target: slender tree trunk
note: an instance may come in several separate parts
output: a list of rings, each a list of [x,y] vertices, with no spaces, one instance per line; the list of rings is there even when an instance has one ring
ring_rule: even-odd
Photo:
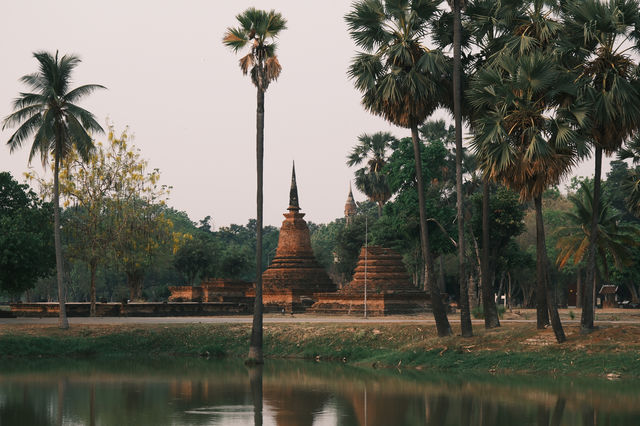
[[[58,290],[59,312],[59,318],[58,325],[60,329],[68,329],[69,325],[66,313],[66,290],[63,278],[63,260],[61,240],[60,230],[61,230],[59,198],[59,174],[60,162],[59,153],[56,151],[54,161],[54,195],[54,237]]]
[[[447,316],[446,308],[442,300],[433,272],[433,260],[431,255],[428,234],[425,206],[425,200],[422,173],[422,167],[420,143],[418,132],[417,124],[413,124],[411,128],[416,174],[420,222],[422,256],[424,261],[427,281],[425,287],[429,289],[432,308],[437,330],[438,336],[442,337],[451,335],[451,328]]]
[[[477,285],[476,278],[477,274],[474,267],[474,270],[470,272],[468,276],[469,290],[469,303],[471,308],[478,308],[478,302]]]
[[[465,247],[464,224],[462,174],[462,153],[463,149],[462,144],[462,107],[461,70],[461,0],[453,0],[453,22],[454,26],[453,43],[454,52],[453,75],[454,112],[455,128],[456,152],[456,185],[457,199],[456,203],[457,209],[458,239],[458,270],[460,294],[461,324],[461,331],[462,337],[472,337],[473,333],[470,310],[468,292],[468,285],[467,276],[465,270],[465,258],[466,252]]]
[[[507,298],[507,308],[510,310],[512,307],[512,285],[511,276],[510,272],[507,272],[508,283]]]
[[[542,291],[546,298],[546,304],[548,308],[548,315],[551,319],[551,324],[558,343],[566,342],[566,339],[558,313],[554,290],[555,286],[550,280],[549,265],[549,261],[547,256],[544,227],[542,212],[542,196],[538,194],[534,199],[536,215],[536,231],[537,279],[542,282]],[[540,287],[536,290],[540,292]]]
[[[376,202],[377,206],[378,218],[381,218],[383,213],[383,204],[379,202]]]
[[[262,282],[262,237],[263,215],[263,168],[264,146],[264,90],[258,86],[257,93],[256,138],[257,182],[257,194],[256,198],[257,204],[256,227],[256,285],[252,329],[248,359],[250,363],[263,364],[263,313]]]
[[[127,278],[127,283],[129,290],[130,295],[129,297],[130,301],[138,300],[142,299],[142,293],[144,278],[144,273],[140,270],[137,269],[133,271],[126,272]]]
[[[483,186],[482,211],[482,255],[481,259],[482,279],[482,293],[483,307],[485,322],[485,328],[489,329],[492,328],[500,327],[500,323],[494,298],[493,283],[491,279],[493,276],[489,253],[490,249],[490,213],[489,204],[490,198],[489,183],[487,179],[483,179]]]
[[[90,262],[90,317],[96,317],[96,279],[97,263],[97,259],[92,259]]]
[[[536,212],[536,233],[537,237],[536,254],[536,278],[535,301],[536,307],[537,329],[543,329],[550,324],[549,319],[546,292],[546,264],[545,262],[546,254],[542,216],[542,196],[534,197],[534,201]],[[538,214],[540,218],[538,221]]]
[[[477,239],[473,233],[473,231],[470,226],[469,228],[474,248],[474,252],[476,260],[476,265],[470,275],[470,282],[469,286],[470,290],[470,305],[477,308],[479,306],[481,297],[480,296],[482,289],[481,284],[482,280],[481,255],[480,250]]]
[[[596,274],[596,252],[598,232],[599,212],[601,180],[602,156],[602,148],[596,145],[595,152],[595,164],[591,228],[589,238],[589,247],[588,251],[586,275],[584,284],[584,295],[581,318],[581,333],[590,333],[594,328],[594,278]]]
[[[578,268],[577,270],[576,277],[576,307],[578,308],[582,308],[583,304],[583,291],[582,272],[582,268]]]
[[[438,264],[439,268],[438,273],[438,285],[442,294],[446,293],[446,288],[444,272],[443,255],[438,256]]]

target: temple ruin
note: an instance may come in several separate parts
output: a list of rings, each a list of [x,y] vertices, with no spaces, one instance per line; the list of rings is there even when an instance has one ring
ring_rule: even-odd
[[[309,311],[317,313],[362,314],[365,308],[365,287],[366,289],[366,309],[368,315],[408,314],[430,312],[430,300],[428,294],[420,290],[413,285],[402,261],[401,256],[390,249],[378,246],[362,247],[352,281],[337,292],[317,294],[315,296],[317,301]]]
[[[267,270],[262,274],[263,288],[263,301],[266,311],[279,311],[294,312],[303,311],[314,303],[314,293],[320,293],[335,292],[336,286],[330,279],[323,267],[316,260],[311,245],[310,234],[306,222],[303,218],[305,214],[300,212],[294,164],[292,173],[288,212],[284,214],[285,219],[282,224],[280,231],[278,244],[275,256]]]

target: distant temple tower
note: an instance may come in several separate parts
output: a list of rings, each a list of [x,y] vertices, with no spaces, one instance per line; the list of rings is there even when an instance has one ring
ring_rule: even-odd
[[[346,220],[346,224],[349,225],[351,224],[356,214],[356,208],[357,210],[356,204],[354,200],[352,192],[351,185],[350,185],[348,197],[345,206],[344,213]]]
[[[313,303],[313,294],[319,292],[334,292],[336,287],[327,274],[322,266],[317,263],[311,245],[309,229],[304,218],[305,214],[300,212],[294,163],[292,174],[288,211],[284,215],[285,219],[280,230],[278,245],[275,256],[269,267],[263,274],[263,302],[267,310],[301,311]]]

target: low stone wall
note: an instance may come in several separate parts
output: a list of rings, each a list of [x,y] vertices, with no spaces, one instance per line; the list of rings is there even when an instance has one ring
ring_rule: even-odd
[[[152,302],[141,302],[139,303],[96,303],[96,317],[116,317],[121,316],[138,317],[191,316],[208,316],[242,314],[252,314],[253,304],[224,302],[218,303],[178,302],[174,303]],[[57,317],[59,313],[59,305],[55,303],[20,303],[10,305],[12,315],[19,317]],[[89,317],[90,303],[66,303],[67,317]]]
[[[169,302],[192,302],[203,301],[203,287],[185,286],[170,286],[169,289],[171,293],[170,297],[168,298]]]

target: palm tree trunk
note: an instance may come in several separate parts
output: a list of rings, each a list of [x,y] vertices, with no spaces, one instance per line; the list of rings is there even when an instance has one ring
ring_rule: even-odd
[[[383,213],[383,206],[381,202],[376,202],[377,206],[378,218],[381,218]]]
[[[92,259],[89,264],[90,268],[90,317],[96,317],[96,279],[97,263],[97,259]]]
[[[69,325],[66,313],[66,291],[63,279],[63,264],[61,240],[60,229],[61,229],[60,220],[59,191],[59,174],[60,162],[59,153],[56,151],[54,161],[54,186],[53,190],[54,204],[54,238],[58,289],[59,313],[59,318],[58,325],[60,329],[68,329]]]
[[[462,337],[472,337],[473,335],[468,293],[468,285],[467,276],[465,270],[465,247],[462,178],[462,117],[461,104],[462,100],[461,81],[461,33],[460,0],[453,0],[453,9],[454,37],[453,44],[454,52],[453,75],[454,112],[455,126],[456,152],[456,176],[458,239],[458,270],[460,294],[461,324],[461,331]]]
[[[257,194],[256,198],[257,204],[256,229],[256,285],[252,329],[248,359],[250,363],[263,364],[263,310],[262,287],[262,236],[263,214],[263,174],[264,130],[264,90],[258,86],[257,93],[256,141],[257,177]]]
[[[588,333],[594,329],[594,282],[596,274],[596,252],[598,232],[600,195],[601,181],[602,155],[602,148],[596,145],[595,150],[595,162],[594,181],[592,211],[592,220],[589,238],[589,246],[586,273],[583,292],[584,294],[581,318],[581,333]]]
[[[536,235],[537,239],[536,250],[536,288],[535,293],[536,299],[535,301],[536,307],[537,329],[543,329],[549,325],[549,319],[546,292],[546,281],[547,277],[546,270],[546,255],[545,240],[542,213],[542,195],[534,197],[534,201],[536,214]]]
[[[425,204],[420,147],[417,124],[413,124],[411,128],[416,174],[419,207],[422,255],[425,265],[427,284],[424,286],[429,289],[432,308],[436,325],[438,336],[442,337],[451,335],[451,328],[447,317],[446,308],[442,300],[433,272],[433,260],[431,256],[426,216]]]
[[[489,329],[492,328],[500,327],[500,323],[494,298],[493,285],[491,278],[494,274],[490,272],[491,267],[489,254],[490,248],[490,244],[489,197],[490,199],[489,183],[487,179],[484,179],[483,184],[482,213],[482,250],[481,267],[482,271],[481,275],[483,280],[482,285],[482,292],[483,308],[485,320],[485,328]]]
[[[583,291],[582,272],[582,268],[578,268],[576,274],[576,308],[582,308],[583,304],[583,299],[582,301],[583,295]]]
[[[549,261],[547,256],[546,247],[543,218],[542,213],[542,196],[538,194],[534,199],[536,215],[536,233],[537,277],[538,282],[542,281],[543,290],[548,308],[548,315],[551,319],[551,324],[558,343],[566,342],[566,339],[559,316],[555,299],[555,295],[554,286],[550,279],[549,269]],[[539,286],[536,291],[541,291]]]

